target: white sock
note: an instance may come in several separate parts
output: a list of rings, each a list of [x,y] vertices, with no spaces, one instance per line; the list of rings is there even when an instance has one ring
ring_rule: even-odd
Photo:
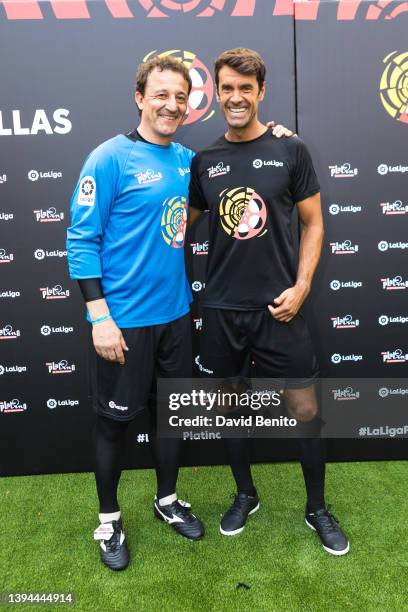
[[[161,506],[165,506],[170,504],[176,501],[177,500],[177,496],[176,493],[175,493],[162,498],[160,498],[159,501],[159,505]]]
[[[120,510],[116,512],[110,513],[99,513],[99,519],[101,524],[119,520],[121,514]]]

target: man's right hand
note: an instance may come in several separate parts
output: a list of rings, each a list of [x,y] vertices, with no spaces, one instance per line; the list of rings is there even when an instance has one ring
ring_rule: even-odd
[[[121,331],[112,319],[108,319],[108,320],[95,324],[92,331],[93,343],[96,351],[99,356],[111,362],[117,362],[124,366],[125,360],[124,352],[130,350],[127,346]]]

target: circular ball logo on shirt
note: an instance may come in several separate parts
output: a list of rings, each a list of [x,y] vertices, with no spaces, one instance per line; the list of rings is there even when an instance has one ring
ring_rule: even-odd
[[[82,181],[81,186],[81,192],[86,196],[90,196],[93,194],[95,187],[95,183],[93,179],[91,178],[87,178]]]
[[[159,53],[155,50],[147,54],[143,59],[144,62],[154,57],[158,57],[171,56],[183,62],[188,69],[192,83],[192,88],[189,98],[187,111],[182,125],[188,125],[200,120],[205,122],[212,117],[215,113],[214,109],[210,110],[214,95],[214,86],[211,74],[207,67],[193,52],[184,50],[168,50]]]
[[[380,82],[380,96],[381,102],[386,112],[393,118],[403,123],[408,123],[408,52],[393,51],[386,56],[382,61],[386,66],[382,74]]]
[[[166,244],[174,248],[182,248],[184,245],[187,217],[187,201],[185,197],[180,196],[176,196],[171,198],[167,198],[163,203],[163,211],[161,219],[161,232]]]
[[[264,228],[267,217],[267,209],[264,201],[260,195],[256,193],[254,189],[249,187],[237,187],[237,188],[224,190],[220,195],[220,206],[219,210],[221,225],[227,234],[239,240],[244,240],[262,236],[268,231]]]
[[[200,16],[212,16],[216,13],[214,12],[223,10],[225,4],[225,0],[140,0],[140,3],[145,10],[148,11],[148,16],[155,17],[163,17],[188,13]]]

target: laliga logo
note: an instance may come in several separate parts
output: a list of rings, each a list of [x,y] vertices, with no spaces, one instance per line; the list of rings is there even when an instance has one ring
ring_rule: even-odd
[[[188,69],[192,82],[192,89],[189,98],[187,111],[182,125],[188,125],[198,121],[207,121],[214,115],[215,111],[210,109],[213,100],[214,92],[214,87],[212,78],[209,70],[204,64],[193,52],[180,50],[169,50],[158,53],[155,49],[146,55],[143,59],[144,62],[155,56],[171,56],[183,62]],[[170,3],[166,2],[166,6]],[[193,4],[197,5],[197,1]]]
[[[380,82],[380,100],[386,112],[393,118],[403,123],[408,123],[408,52],[393,51],[386,56],[382,61],[386,66],[382,74]],[[384,172],[380,172],[380,165],[377,172],[384,174],[388,171],[388,167]]]

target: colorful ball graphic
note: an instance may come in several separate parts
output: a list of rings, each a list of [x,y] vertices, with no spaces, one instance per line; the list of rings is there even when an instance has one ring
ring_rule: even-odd
[[[264,201],[260,195],[256,193],[254,189],[249,187],[237,187],[237,188],[224,190],[220,195],[220,206],[219,210],[221,225],[228,235],[240,240],[244,240],[262,236],[266,233],[267,229],[264,229],[267,217],[267,209]]]
[[[187,201],[185,197],[179,196],[175,196],[171,198],[166,198],[162,205],[163,207],[163,211],[161,219],[161,227],[162,235],[166,243],[173,248],[181,248],[184,246],[184,242],[187,219]]]
[[[223,10],[225,4],[225,0],[140,0],[140,3],[147,12],[149,17],[161,17],[173,15],[179,13],[189,13],[194,15],[207,16],[212,16],[217,11]]]
[[[188,67],[192,83],[192,89],[190,94],[187,112],[184,120],[183,125],[188,125],[200,120],[204,121],[210,118],[214,114],[214,110],[205,116],[210,108],[214,95],[214,86],[211,74],[205,65],[193,52],[178,50],[169,50],[161,52],[153,51],[144,57],[143,62],[156,56],[171,56],[181,61]]]
[[[408,123],[408,52],[402,52],[394,51],[386,56],[383,61],[386,66],[381,77],[380,86],[380,97],[383,107],[390,116],[404,123]]]

